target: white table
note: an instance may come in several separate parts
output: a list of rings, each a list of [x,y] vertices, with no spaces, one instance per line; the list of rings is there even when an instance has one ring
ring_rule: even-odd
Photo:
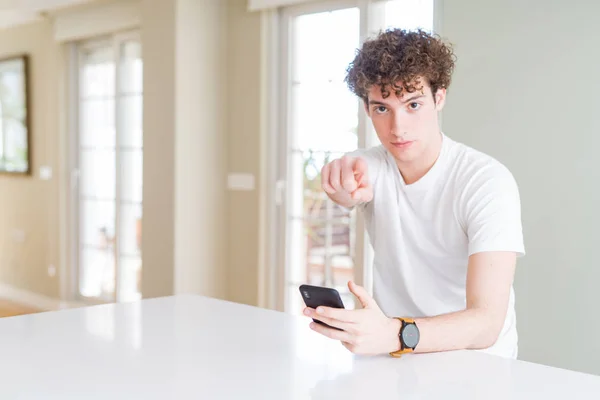
[[[136,303],[100,306],[0,319],[0,399],[272,399],[437,399],[596,399],[600,399],[600,377],[466,351],[423,355],[409,355],[399,359],[388,357],[359,357],[351,354],[340,344],[317,335],[308,328],[309,319],[252,307],[195,296],[181,296],[147,300]]]

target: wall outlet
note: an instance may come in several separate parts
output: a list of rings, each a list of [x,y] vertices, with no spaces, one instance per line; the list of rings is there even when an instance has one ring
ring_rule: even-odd
[[[54,277],[56,274],[56,267],[52,264],[48,266],[48,276],[50,277]]]

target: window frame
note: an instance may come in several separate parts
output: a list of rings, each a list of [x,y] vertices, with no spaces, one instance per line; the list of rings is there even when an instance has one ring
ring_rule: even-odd
[[[69,246],[68,253],[69,264],[68,277],[63,284],[67,286],[63,290],[63,296],[82,304],[106,304],[120,301],[120,237],[118,232],[121,228],[121,208],[123,201],[121,190],[122,177],[120,172],[123,161],[123,151],[120,147],[123,139],[123,112],[120,105],[120,101],[123,95],[119,93],[120,77],[121,46],[128,41],[137,41],[143,50],[140,29],[135,29],[69,43],[68,48],[68,97],[68,136],[69,194],[68,198],[69,210],[67,233]],[[115,161],[115,227],[114,243],[115,277],[114,293],[111,298],[82,296],[80,292],[81,254],[81,241],[80,222],[81,211],[80,190],[81,186],[80,161],[81,156],[80,139],[80,131],[81,101],[80,96],[82,56],[84,50],[112,47],[115,65],[114,88]],[[139,204],[143,209],[143,197]],[[143,263],[143,256],[140,250],[140,258]],[[143,158],[143,142],[141,148]]]

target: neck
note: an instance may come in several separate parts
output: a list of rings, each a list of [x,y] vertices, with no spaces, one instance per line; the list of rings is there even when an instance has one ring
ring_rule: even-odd
[[[429,170],[433,167],[439,156],[442,145],[442,135],[439,131],[435,139],[425,150],[421,157],[408,163],[403,163],[397,160],[397,164],[401,174],[406,184],[411,184],[416,182],[426,175]]]

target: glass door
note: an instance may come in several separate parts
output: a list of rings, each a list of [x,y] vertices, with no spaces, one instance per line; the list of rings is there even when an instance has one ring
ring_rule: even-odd
[[[141,250],[142,198],[142,73],[141,42],[136,34],[126,35],[122,34],[110,38],[82,43],[77,46],[78,83],[77,88],[77,132],[75,136],[76,160],[73,174],[75,178],[75,220],[74,261],[78,297],[103,302],[128,301],[141,299]]]
[[[332,287],[338,289],[347,308],[356,308],[354,296],[347,290],[347,282],[352,279],[370,289],[372,251],[365,233],[362,215],[354,210],[348,210],[333,203],[322,190],[320,171],[325,163],[356,149],[380,144],[365,114],[362,101],[349,91],[344,80],[346,71],[362,41],[383,29],[394,27],[413,29],[419,27],[429,30],[433,29],[433,0],[344,1],[340,0],[290,7],[281,13],[282,29],[281,90],[282,108],[278,151],[279,173],[277,184],[279,191],[277,260],[282,269],[278,275],[278,308],[298,315],[304,306],[297,287],[304,283]]]

